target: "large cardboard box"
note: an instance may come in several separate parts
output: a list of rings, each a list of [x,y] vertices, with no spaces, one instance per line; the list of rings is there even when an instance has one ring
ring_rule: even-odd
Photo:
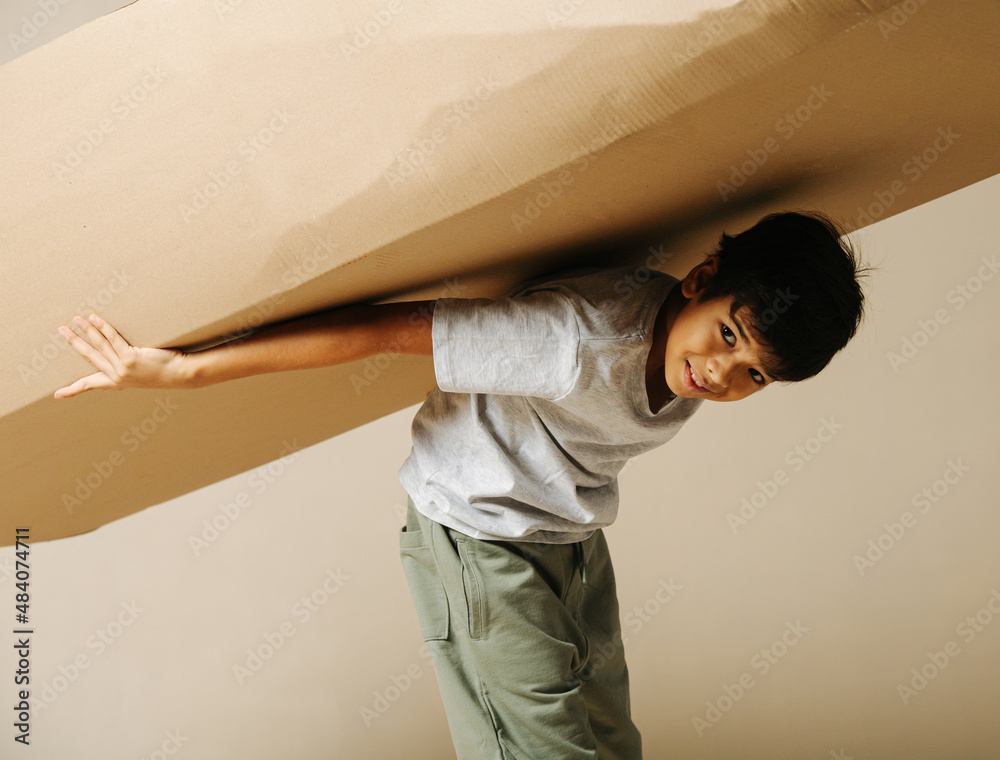
[[[737,232],[772,210],[816,207],[855,229],[1000,172],[995,140],[999,6],[989,0],[826,0],[663,3],[651,0],[610,8],[575,0],[540,4],[519,0],[486,7],[454,0],[270,4],[137,1],[0,68],[7,113],[0,137],[5,176],[0,234],[3,249],[0,420],[0,537],[11,544],[15,525],[30,525],[33,541],[74,535],[267,462],[422,400],[434,384],[431,359],[387,353],[366,361],[326,369],[258,376],[195,391],[102,393],[55,401],[53,391],[92,370],[55,331],[75,314],[100,313],[136,345],[203,348],[272,322],[357,302],[502,295],[519,281],[577,263],[633,264],[682,274],[711,248],[721,231]]]

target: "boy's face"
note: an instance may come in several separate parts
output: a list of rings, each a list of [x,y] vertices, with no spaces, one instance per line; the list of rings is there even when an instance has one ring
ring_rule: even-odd
[[[745,313],[738,313],[735,321],[729,315],[732,297],[699,303],[696,299],[718,267],[718,256],[712,256],[693,269],[672,291],[668,300],[673,302],[667,313],[667,329],[663,371],[668,388],[677,396],[718,401],[734,401],[742,399],[774,382],[760,361],[768,347],[753,341]]]

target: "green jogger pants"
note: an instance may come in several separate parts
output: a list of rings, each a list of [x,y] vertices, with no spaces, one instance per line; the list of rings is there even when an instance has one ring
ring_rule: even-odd
[[[415,604],[420,631],[431,655],[458,760],[641,760],[641,738],[630,716],[628,674],[623,650],[614,575],[606,541],[601,529],[585,541],[569,544],[477,540],[427,518],[417,511],[409,499],[406,527],[399,532],[401,562]]]

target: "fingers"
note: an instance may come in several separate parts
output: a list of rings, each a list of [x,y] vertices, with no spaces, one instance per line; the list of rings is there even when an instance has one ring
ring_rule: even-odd
[[[97,315],[91,314],[91,323],[98,328],[97,334],[106,339],[117,355],[122,357],[132,346],[123,338],[122,338],[115,328]]]
[[[110,325],[92,314],[89,322],[78,316],[73,321],[83,329],[87,337],[107,362],[115,370],[113,375],[106,367],[94,364],[109,376],[117,380],[123,375],[122,356],[109,340],[104,330],[114,331]],[[103,324],[102,328],[97,327],[99,322]],[[125,351],[129,348],[126,343]]]
[[[132,348],[109,323],[92,313],[88,321],[77,315],[73,320],[84,332],[90,343],[80,337],[70,327],[59,326],[59,332],[76,351],[98,369],[103,379],[100,386],[88,386],[82,390],[88,390],[94,387],[114,387],[115,383],[123,374],[122,355],[126,356]]]
[[[121,390],[123,379],[127,373],[127,367],[135,358],[136,350],[117,331],[113,326],[95,314],[91,314],[88,322],[78,315],[73,320],[83,331],[87,340],[82,339],[71,327],[59,326],[58,331],[74,349],[100,371],[82,378],[70,385],[59,389],[54,394],[54,398],[67,398],[93,389],[108,390]]]
[[[78,395],[86,391],[100,388],[105,390],[113,385],[104,373],[98,372],[87,376],[78,380],[69,386],[58,389],[54,394],[54,398],[66,398]]]
[[[65,326],[60,326],[59,331],[71,346],[75,350],[96,367],[109,375],[114,371],[111,365],[106,358],[86,341],[81,338],[77,333],[70,328]],[[81,318],[75,317],[74,322],[82,326],[86,324]],[[89,331],[85,330],[89,336]]]

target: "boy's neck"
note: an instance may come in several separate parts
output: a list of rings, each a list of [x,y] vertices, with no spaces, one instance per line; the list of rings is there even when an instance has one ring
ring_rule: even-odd
[[[666,385],[665,374],[665,353],[668,333],[677,316],[684,307],[686,300],[681,291],[680,282],[674,285],[661,307],[654,322],[652,343],[646,366],[646,380],[647,392],[651,400],[662,398],[667,402],[675,396]],[[653,409],[654,414],[659,409]]]

